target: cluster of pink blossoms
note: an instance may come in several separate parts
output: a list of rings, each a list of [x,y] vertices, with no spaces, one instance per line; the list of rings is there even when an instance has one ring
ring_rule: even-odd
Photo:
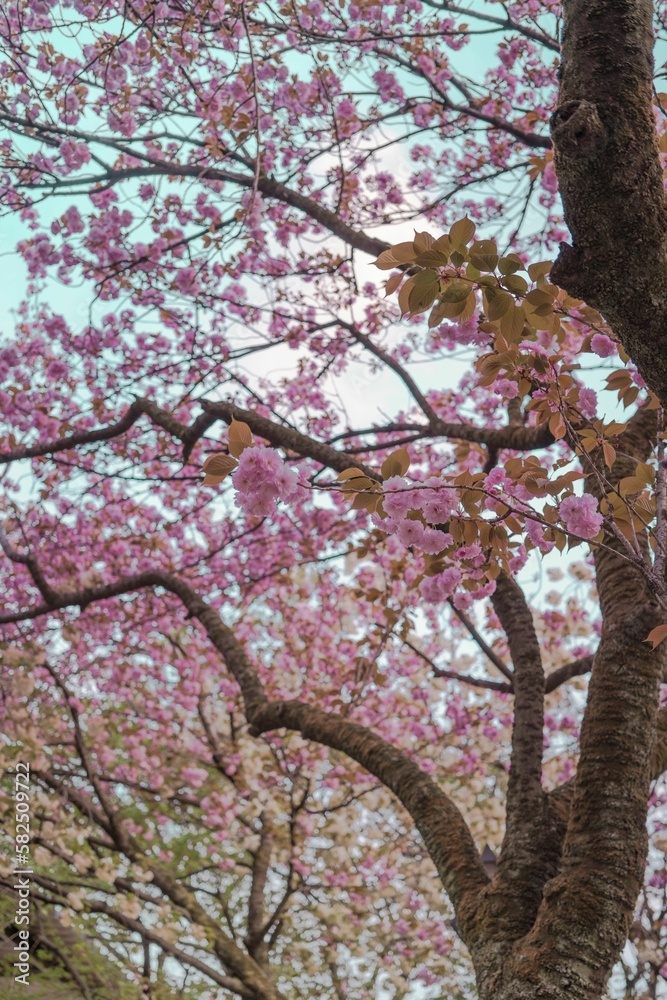
[[[420,591],[425,600],[430,603],[441,603],[451,598],[462,579],[462,572],[456,567],[449,567],[441,573],[424,579],[420,587]]]
[[[560,515],[565,528],[569,531],[584,538],[593,538],[599,533],[603,522],[603,517],[599,510],[596,499],[590,493],[579,496],[572,495],[564,498],[560,505]]]
[[[603,358],[609,357],[617,352],[616,346],[609,336],[602,334],[594,334],[591,340],[591,348],[594,353]]]
[[[526,536],[535,547],[543,554],[550,552],[555,547],[555,542],[547,540],[544,526],[537,521],[526,516],[525,525]]]
[[[269,448],[249,447],[241,453],[238,466],[232,475],[232,481],[237,491],[236,504],[247,514],[258,516],[268,516],[274,513],[276,509],[275,503],[277,499],[287,502],[294,502],[299,496],[300,490],[297,472],[288,468],[275,450]]]
[[[383,484],[383,506],[388,517],[381,521],[380,526],[386,531],[396,534],[405,545],[414,547],[430,554],[436,554],[451,545],[453,540],[450,534],[429,526],[443,523],[449,519],[458,505],[458,498],[455,490],[443,488],[442,481],[435,477],[429,478],[423,486],[411,484],[403,477],[395,476],[386,480]],[[421,512],[427,524],[418,519],[408,518],[409,512]]]
[[[454,543],[451,533],[429,526],[447,522],[458,508],[459,500],[457,491],[444,485],[438,477],[431,477],[423,484],[410,484],[404,477],[394,476],[383,482],[383,503],[387,518],[374,517],[375,523],[384,530],[394,534],[406,545],[429,554],[440,554]],[[428,603],[441,603],[451,598],[458,610],[466,610],[475,601],[491,595],[495,589],[495,581],[486,580],[483,568],[484,558],[481,546],[476,543],[458,548],[455,558],[461,565],[447,567],[443,572],[424,578],[420,586],[421,595]],[[475,589],[456,592],[464,578],[480,582]]]

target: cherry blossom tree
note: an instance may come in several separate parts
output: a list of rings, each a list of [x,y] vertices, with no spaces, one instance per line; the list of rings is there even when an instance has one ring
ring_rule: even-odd
[[[468,0],[457,2],[146,0],[7,0],[1,12],[0,177],[7,228],[27,275],[27,292],[15,295],[1,343],[3,604],[1,611],[4,886],[11,892],[17,867],[30,857],[35,946],[52,950],[81,997],[105,996],[74,959],[76,940],[121,971],[128,996],[259,999],[480,996],[481,1000],[597,1000],[602,996],[667,996],[665,941],[667,712],[659,696],[667,659],[666,301],[664,168],[667,105],[653,61],[667,34],[667,5],[646,0]],[[16,762],[31,767],[30,835],[16,842]]]

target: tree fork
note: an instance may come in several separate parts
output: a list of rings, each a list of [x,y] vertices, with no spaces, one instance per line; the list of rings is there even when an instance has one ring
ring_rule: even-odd
[[[603,622],[601,640],[594,661],[581,736],[581,750],[558,875],[545,885],[542,904],[533,929],[516,949],[515,980],[526,978],[536,984],[533,992],[507,994],[532,1000],[559,1000],[564,997],[598,1000],[628,932],[643,875],[647,848],[646,813],[650,782],[660,761],[658,736],[662,734],[658,694],[667,656],[662,646],[653,651],[643,640],[661,615],[639,573],[626,566],[618,540],[610,537],[607,549],[595,551],[596,574]],[[655,412],[644,408],[637,412],[621,437],[619,454],[608,475],[614,486],[634,470],[636,461],[648,459],[656,432]],[[590,490],[599,497],[599,489],[592,476]],[[628,594],[633,596],[631,612],[628,608]]]

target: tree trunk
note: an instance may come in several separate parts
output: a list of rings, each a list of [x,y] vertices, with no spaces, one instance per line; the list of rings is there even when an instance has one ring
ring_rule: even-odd
[[[667,406],[667,354],[665,350],[667,291],[667,210],[653,112],[653,5],[651,0],[563,0],[564,24],[559,102],[552,119],[555,164],[566,222],[572,236],[572,246],[564,245],[551,273],[552,280],[602,313],[663,406]]]
[[[523,977],[509,975],[500,983],[492,987],[490,991],[480,989],[479,994],[480,1000],[600,1000],[602,995],[597,987],[593,988],[574,973],[553,968],[541,970],[539,982]]]

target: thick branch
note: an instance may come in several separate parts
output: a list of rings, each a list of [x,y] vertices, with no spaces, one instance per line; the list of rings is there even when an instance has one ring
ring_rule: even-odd
[[[141,398],[134,401],[119,420],[109,426],[80,432],[31,446],[19,446],[0,453],[0,464],[59,453],[85,445],[115,438],[128,431],[143,414],[183,443],[183,461],[187,462],[196,443],[219,419],[229,424],[233,418],[248,423],[252,430],[270,443],[314,460],[326,467],[340,472],[354,465],[373,478],[380,479],[379,473],[356,459],[351,453],[343,452],[287,426],[276,423],[256,413],[231,403],[199,400],[204,412],[188,426],[182,423],[152,400]],[[509,425],[501,428],[487,428],[447,422],[436,419],[432,425],[423,425],[422,438],[444,437],[484,444],[496,449],[531,450],[547,447],[554,441],[546,425],[531,427]]]
[[[596,547],[595,554],[596,581],[603,621],[623,620],[630,610],[628,599],[630,594],[640,607],[650,600],[645,581],[639,569],[628,565],[626,557],[627,551],[620,538],[610,535],[604,539],[606,545]],[[647,461],[652,453],[657,435],[657,412],[644,406],[635,412],[618,441],[617,457],[611,469],[607,471],[602,464],[602,459],[594,454],[588,458],[593,470],[586,480],[586,490],[594,495],[599,502],[611,488],[618,490],[621,479],[635,474],[637,463]],[[637,550],[646,564],[650,565],[650,551],[646,531],[637,535]]]
[[[555,862],[548,858],[548,832],[544,794],[542,788],[542,768],[545,682],[539,643],[534,627],[532,614],[520,586],[503,572],[498,578],[497,587],[492,599],[494,608],[506,633],[513,665],[514,719],[506,814],[506,832],[498,864],[498,882],[507,899],[505,920],[513,938],[518,938],[531,927],[540,902],[546,867]]]
[[[252,732],[256,734],[282,728],[295,730],[307,738],[345,753],[382,781],[398,797],[409,813],[422,836],[457,913],[462,935],[468,938],[475,933],[475,917],[480,891],[488,882],[469,830],[458,809],[433,780],[402,752],[365,728],[298,701],[269,703],[252,719]]]
[[[32,446],[20,446],[0,453],[0,464],[7,464],[13,461],[45,456],[72,449],[86,444],[113,439],[128,431],[136,422],[142,414],[150,415],[152,421],[182,441],[189,429],[165,410],[152,401],[141,397],[134,401],[118,421],[108,426],[87,431],[76,432],[70,435]]]
[[[155,571],[123,577],[109,584],[56,594],[51,602],[37,605],[25,611],[0,615],[0,624],[36,619],[51,612],[71,607],[85,608],[91,604],[145,589],[159,587],[177,596],[192,616],[201,622],[211,642],[221,655],[232,672],[242,692],[248,717],[252,716],[255,710],[266,702],[265,694],[254,669],[241,646],[236,640],[231,629],[224,625],[219,616],[186,582],[172,574]]]
[[[357,461],[349,462],[349,456],[302,434],[295,430],[277,424],[253,412],[239,408],[233,404],[202,401],[205,413],[195,421],[187,436],[186,448],[192,444],[219,418],[228,423],[234,418],[248,423],[251,429],[270,442],[316,460],[326,466],[341,471],[351,463],[365,471],[365,467]],[[446,422],[438,418],[432,424],[424,426],[423,438],[443,437],[471,442],[509,450],[534,450],[547,447],[553,443],[553,436],[546,425],[531,427],[509,425],[504,427],[476,427],[470,424]],[[374,478],[380,478],[377,472],[369,471]],[[341,458],[349,463],[345,466],[341,466]]]
[[[525,822],[530,815],[540,808],[542,797],[543,709],[544,691],[544,674],[539,643],[534,627],[532,615],[519,584],[504,573],[500,573],[492,600],[494,609],[507,636],[511,658],[514,668],[512,676],[515,699],[515,715],[512,743],[512,756],[508,792],[508,825]]]
[[[561,840],[564,838],[574,796],[575,784],[575,779],[573,778],[555,788],[548,794],[548,804],[552,817],[552,821],[559,827]],[[650,780],[654,781],[661,777],[667,770],[667,706],[663,706],[658,713],[656,721],[656,740],[651,758],[650,771]]]
[[[253,411],[246,410],[231,403],[202,400],[203,414],[195,420],[188,431],[184,440],[184,454],[186,459],[194,445],[207,429],[220,419],[229,424],[234,419],[247,423],[251,430],[272,444],[305,457],[310,458],[324,466],[340,472],[354,465],[371,478],[381,479],[379,473],[368,466],[361,463],[352,456],[314,439],[290,427],[276,423]]]
[[[274,842],[273,832],[267,814],[263,813],[261,817],[261,826],[259,846],[254,854],[252,881],[248,904],[247,932],[245,943],[250,955],[261,964],[265,964],[267,957],[263,941],[266,921],[264,903],[264,892],[268,876]]]
[[[566,682],[574,677],[582,675],[591,672],[593,661],[593,655],[587,655],[560,667],[551,672],[546,678],[545,689],[545,693],[550,693]]]

